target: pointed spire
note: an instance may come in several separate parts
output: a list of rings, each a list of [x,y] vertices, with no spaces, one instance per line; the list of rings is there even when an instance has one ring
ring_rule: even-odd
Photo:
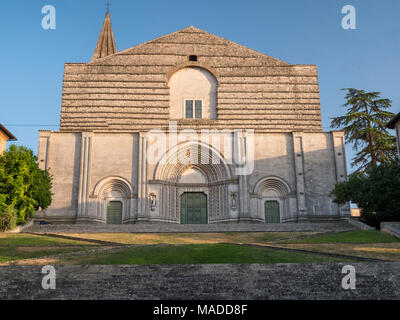
[[[107,12],[98,42],[93,56],[92,61],[96,59],[102,58],[116,53],[117,51],[114,36],[112,29],[110,14],[111,13]]]

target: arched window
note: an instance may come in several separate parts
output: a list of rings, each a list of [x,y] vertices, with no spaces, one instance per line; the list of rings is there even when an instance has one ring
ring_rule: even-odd
[[[212,73],[205,69],[200,67],[185,67],[172,75],[169,81],[170,95],[170,119],[216,119],[217,95],[217,80]]]

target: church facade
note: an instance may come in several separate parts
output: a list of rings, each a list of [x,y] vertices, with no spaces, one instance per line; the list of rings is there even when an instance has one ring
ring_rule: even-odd
[[[123,51],[117,52],[109,14],[107,14],[93,58],[89,63],[66,63],[64,74],[60,131],[39,131],[38,161],[42,169],[49,169],[53,177],[53,204],[40,217],[54,223],[93,223],[114,224],[147,222],[197,224],[248,222],[273,223],[338,220],[349,218],[350,212],[349,205],[339,206],[333,202],[330,193],[336,183],[347,179],[343,131],[322,132],[317,66],[313,65],[292,65],[196,28],[190,27],[155,39]]]

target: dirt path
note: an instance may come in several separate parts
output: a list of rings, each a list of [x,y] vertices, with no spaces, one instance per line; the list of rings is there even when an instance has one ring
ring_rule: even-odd
[[[86,238],[69,236],[53,233],[42,233],[26,232],[26,234],[28,234],[38,236],[43,236],[70,240],[81,241],[102,245],[113,246],[125,246],[125,244],[124,244],[113,242]]]

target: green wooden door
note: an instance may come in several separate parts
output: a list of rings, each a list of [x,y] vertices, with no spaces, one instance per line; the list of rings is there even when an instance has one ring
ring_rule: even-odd
[[[266,201],[265,204],[265,222],[268,223],[280,223],[280,214],[279,203],[276,201]]]
[[[122,224],[122,203],[119,201],[110,201],[107,206],[107,224]]]
[[[207,196],[203,193],[184,193],[181,197],[181,224],[208,224],[207,213]]]

